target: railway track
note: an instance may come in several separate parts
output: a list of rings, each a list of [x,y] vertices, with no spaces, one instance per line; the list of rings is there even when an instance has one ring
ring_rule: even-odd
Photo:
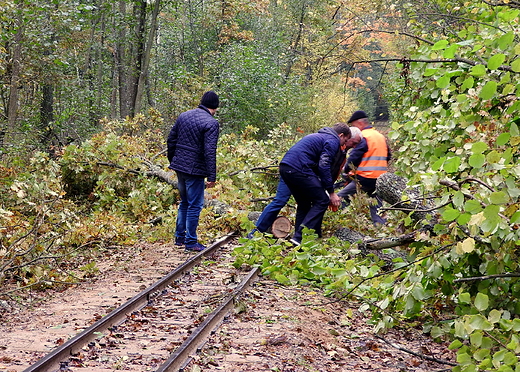
[[[184,370],[193,355],[222,321],[258,274],[257,268],[243,274],[231,268],[229,255],[222,254],[227,244],[232,240],[233,236],[229,235],[218,240],[204,251],[193,256],[162,278],[60,346],[28,368],[23,372],[86,371],[107,371],[117,369],[139,371],[149,370],[159,372]]]

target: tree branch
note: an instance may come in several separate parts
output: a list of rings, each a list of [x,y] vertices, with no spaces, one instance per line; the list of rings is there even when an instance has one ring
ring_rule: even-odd
[[[520,273],[506,273],[502,274],[496,274],[483,276],[475,277],[462,278],[456,279],[453,281],[454,283],[461,282],[480,281],[489,279],[502,278],[520,277]]]
[[[353,62],[354,64],[359,63],[383,62],[392,61],[397,62],[401,62],[404,60],[407,62],[430,63],[465,63],[474,66],[481,64],[483,64],[466,58],[459,57],[448,59],[405,59],[395,57],[397,58],[385,58],[366,60],[361,60]],[[510,66],[504,65],[497,68],[498,70],[511,72],[514,73],[519,73],[514,71]]]
[[[458,364],[451,362],[435,358],[419,353],[412,351],[397,345],[391,343],[382,337],[377,335],[373,336],[381,340],[392,347],[404,352],[408,353],[422,359],[442,364],[453,366],[457,366]]]

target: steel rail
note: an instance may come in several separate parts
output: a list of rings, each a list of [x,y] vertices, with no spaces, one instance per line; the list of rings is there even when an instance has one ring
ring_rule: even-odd
[[[160,366],[155,372],[164,372],[179,371],[189,357],[205,339],[207,336],[226,315],[233,306],[236,300],[256,277],[260,270],[258,267],[251,270],[243,280],[223,302],[219,307],[210,314],[205,319],[176,350],[165,363]]]
[[[72,338],[28,368],[22,372],[53,372],[60,369],[60,363],[79,351],[82,347],[96,337],[96,333],[101,332],[121,323],[126,319],[126,315],[142,308],[147,305],[154,293],[161,291],[171,283],[200,262],[206,256],[210,255],[220,247],[231,240],[237,234],[233,233],[227,235],[216,241],[204,250],[189,259],[167,275],[116,309],[111,312],[77,335]]]

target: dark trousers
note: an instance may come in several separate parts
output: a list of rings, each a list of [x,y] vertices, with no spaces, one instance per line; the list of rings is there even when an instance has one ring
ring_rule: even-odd
[[[357,188],[358,183],[362,191],[366,192],[370,197],[375,199],[377,205],[370,205],[370,213],[373,224],[379,223],[384,225],[387,221],[380,216],[379,217],[378,210],[382,207],[382,202],[375,192],[376,190],[376,179],[367,178],[360,176],[356,176],[356,179],[352,181],[343,189],[336,194],[349,202],[349,197],[357,193]]]
[[[302,232],[303,226],[313,230],[320,238],[322,234],[321,229],[322,220],[330,202],[329,196],[324,189],[318,176],[313,176],[304,174],[285,164],[280,164],[280,175],[289,188],[297,203],[296,219],[295,224],[295,233],[293,237],[296,241],[301,242],[302,236]]]

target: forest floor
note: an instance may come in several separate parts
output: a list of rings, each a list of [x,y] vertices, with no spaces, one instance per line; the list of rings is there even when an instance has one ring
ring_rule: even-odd
[[[436,343],[416,328],[398,327],[382,335],[374,335],[368,322],[370,314],[358,312],[359,304],[333,300],[310,288],[282,286],[261,276],[250,288],[247,295],[242,298],[242,310],[227,318],[185,371],[249,371],[263,371],[296,372],[305,371],[392,372],[413,371],[418,372],[450,370],[450,366],[440,361],[455,363],[455,353],[447,349],[447,343]],[[35,292],[29,301],[12,306],[2,302],[0,308],[0,371],[11,372],[23,371],[44,355],[157,280],[150,271],[164,275],[190,255],[170,244],[144,244],[118,249],[105,254],[105,259],[97,263],[100,272],[82,283],[57,292]]]

